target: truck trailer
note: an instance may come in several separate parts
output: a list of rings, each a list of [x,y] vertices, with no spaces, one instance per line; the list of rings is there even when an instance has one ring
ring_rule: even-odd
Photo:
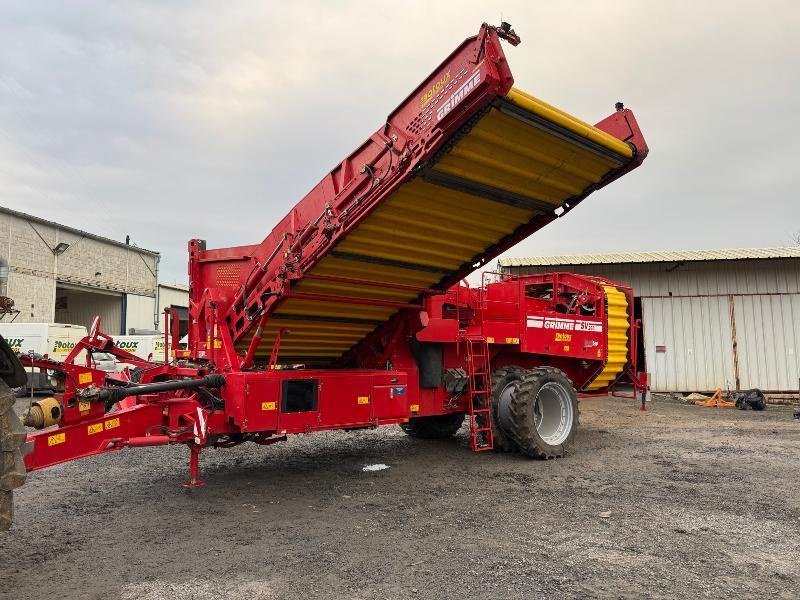
[[[164,364],[151,363],[116,346],[97,321],[63,361],[23,356],[22,364],[45,369],[59,381],[55,395],[35,402],[21,425],[0,393],[0,425],[3,460],[0,481],[0,526],[11,526],[13,489],[23,483],[27,473],[68,461],[130,447],[181,444],[189,448],[189,487],[200,486],[199,457],[204,448],[227,448],[247,441],[267,446],[299,433],[398,425],[414,437],[451,437],[467,420],[471,450],[517,451],[534,458],[556,458],[568,451],[578,425],[577,390],[602,394],[626,378],[642,392],[647,382],[635,369],[637,333],[631,289],[601,278],[559,273],[525,276],[485,275],[481,286],[469,287],[464,278],[547,224],[566,215],[592,193],[639,166],[649,151],[632,112],[617,102],[614,113],[592,126],[516,88],[500,41],[517,46],[521,40],[507,23],[496,27],[485,24],[453,52],[389,116],[385,124],[327,174],[260,243],[211,250],[201,238],[188,241],[190,292],[188,349],[179,352],[176,320],[166,311],[165,344],[175,358]],[[101,372],[78,355],[106,351],[134,368],[121,375]],[[20,366],[5,356],[4,372],[10,381]]]

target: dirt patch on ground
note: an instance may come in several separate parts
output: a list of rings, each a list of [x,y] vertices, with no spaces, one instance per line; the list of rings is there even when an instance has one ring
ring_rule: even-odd
[[[788,409],[770,407],[764,414],[654,402],[645,414],[625,400],[582,400],[582,427],[572,454],[561,460],[538,462],[511,455],[469,452],[465,429],[451,442],[412,440],[395,427],[357,433],[336,432],[295,437],[287,443],[264,448],[252,445],[203,453],[202,464],[206,487],[186,492],[181,488],[188,452],[185,448],[136,449],[71,463],[33,474],[18,493],[15,527],[0,536],[0,598],[19,600],[50,598],[126,599],[219,598],[478,598],[649,597],[797,598],[800,594],[800,426]],[[366,473],[363,466],[381,463],[390,468]]]

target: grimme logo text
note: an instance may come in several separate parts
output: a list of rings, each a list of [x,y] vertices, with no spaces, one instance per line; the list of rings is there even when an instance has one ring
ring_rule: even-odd
[[[437,119],[440,120],[445,116],[471,92],[480,81],[480,69],[474,73],[472,77],[468,80],[453,93],[451,97],[442,104],[437,111]]]

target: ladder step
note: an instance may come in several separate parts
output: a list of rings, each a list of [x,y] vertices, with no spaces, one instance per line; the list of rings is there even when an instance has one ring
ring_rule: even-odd
[[[493,449],[494,441],[492,425],[492,413],[490,403],[491,391],[491,367],[489,346],[485,337],[464,336],[466,349],[465,363],[468,379],[467,397],[469,414],[470,432],[470,446],[473,451],[485,451]]]

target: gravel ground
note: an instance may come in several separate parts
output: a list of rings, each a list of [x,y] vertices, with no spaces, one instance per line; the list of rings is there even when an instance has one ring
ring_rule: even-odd
[[[694,407],[656,401],[642,414],[628,400],[595,399],[582,401],[582,426],[572,455],[550,462],[527,461],[515,455],[469,453],[465,429],[451,442],[413,441],[395,427],[357,433],[334,432],[295,437],[285,444],[205,452],[201,460],[207,486],[186,492],[181,486],[188,452],[185,448],[143,448],[80,461],[32,474],[18,494],[15,528],[0,535],[0,598],[18,600],[49,598],[125,599],[220,598],[551,598],[800,597],[800,423],[791,418],[791,410],[771,407],[764,413]],[[387,470],[362,472],[364,465],[387,463]]]

